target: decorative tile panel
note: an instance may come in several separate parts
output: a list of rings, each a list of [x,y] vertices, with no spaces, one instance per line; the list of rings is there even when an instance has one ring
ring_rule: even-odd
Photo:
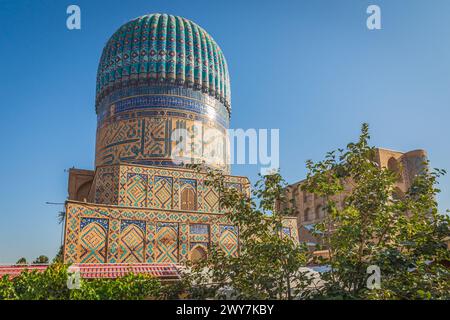
[[[238,232],[237,227],[230,225],[221,225],[220,228],[220,235],[219,244],[221,249],[229,256],[237,256],[239,253],[239,249]]]
[[[80,263],[102,263],[106,262],[107,250],[107,243],[108,223],[108,219],[88,218],[82,218],[80,224]]]
[[[124,263],[141,263],[145,262],[145,235],[146,225],[144,221],[132,220],[121,220],[121,239],[119,249],[119,262]]]

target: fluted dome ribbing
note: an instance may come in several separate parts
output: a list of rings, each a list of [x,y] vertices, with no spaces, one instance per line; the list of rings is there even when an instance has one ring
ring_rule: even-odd
[[[220,101],[230,110],[230,80],[226,60],[220,48],[206,31],[191,21],[181,17],[164,14],[150,14],[135,19],[125,24],[115,32],[104,47],[97,74],[96,107],[101,103],[102,99],[117,88],[133,85],[157,83],[177,85],[192,88],[206,93]]]

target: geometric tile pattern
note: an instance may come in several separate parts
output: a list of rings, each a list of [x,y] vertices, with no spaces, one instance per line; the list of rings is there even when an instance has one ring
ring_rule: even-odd
[[[210,243],[210,224],[189,224],[189,254],[190,260],[194,261],[201,259],[206,258]]]
[[[102,204],[112,204],[114,200],[114,181],[115,177],[113,172],[105,172],[98,176],[98,178],[96,181],[96,185],[95,202]]]
[[[190,232],[189,230],[190,235],[198,234],[200,235],[205,234],[209,234],[209,225],[205,224],[191,224],[190,227]]]
[[[184,201],[192,199],[191,204],[195,211],[206,213],[221,213],[218,202],[218,192],[210,189],[213,188],[204,182],[204,174],[191,170],[121,164],[102,167],[98,168],[95,179],[96,195],[108,195],[109,200],[97,199],[93,199],[95,203],[102,204],[107,204],[131,207],[163,209],[181,209],[181,192],[188,186],[191,194]],[[227,176],[227,180],[235,185],[248,185],[248,180],[241,177]]]
[[[96,165],[105,165],[117,163],[121,161],[125,161],[127,159],[132,159],[136,157],[138,149],[140,145],[140,133],[142,130],[142,121],[139,119],[127,119],[122,121],[116,121],[103,126],[98,126],[97,136]]]
[[[181,201],[181,193],[182,189],[189,187],[192,192],[193,201],[197,211],[208,213],[221,213],[217,201],[217,191],[210,192],[211,186],[206,185],[204,179],[204,174],[199,173],[192,170],[154,167],[146,166],[129,165],[121,164],[102,167],[102,170],[108,168],[111,172],[114,167],[114,180],[111,176],[111,180],[115,181],[115,193],[116,203],[107,203],[110,204],[116,204],[120,206],[162,209],[180,209]],[[235,183],[248,185],[248,180],[241,177],[227,176],[228,181]],[[99,185],[101,179],[99,176],[97,185]],[[146,193],[145,200],[143,193]],[[135,175],[140,175],[141,179]],[[206,195],[208,199],[204,199]]]
[[[151,220],[146,220],[146,263],[154,263],[154,253],[155,243],[156,225],[155,221]]]
[[[113,219],[109,219],[110,224],[108,238],[108,248],[107,246],[108,254],[108,262],[113,263],[117,263],[117,262],[119,258],[119,247],[120,231],[121,219]],[[103,213],[107,214],[107,211]]]
[[[214,223],[210,225],[210,232],[211,242],[216,244],[219,243],[220,237],[220,226],[218,223]]]
[[[192,247],[197,243],[217,245],[229,254],[238,254],[238,230],[231,225],[227,215],[181,212],[147,208],[135,208],[101,205],[68,201],[65,208],[67,214],[64,241],[64,258],[66,263],[79,263],[86,260],[116,263],[125,258],[154,263],[158,260],[183,262],[190,257]],[[284,218],[283,225],[290,228],[292,238],[298,241],[297,222],[295,218]],[[133,247],[139,253],[131,257],[123,254]],[[141,238],[145,238],[145,245],[141,245]],[[141,248],[146,252],[141,254]]]
[[[105,166],[103,167],[98,167],[95,176],[93,186],[93,190],[91,190],[89,200],[99,204],[106,204],[113,205],[118,203],[118,183],[120,166]]]
[[[96,185],[101,187],[103,175],[109,176],[115,190],[111,193],[117,202],[110,204],[86,203],[66,201],[66,220],[64,240],[64,258],[66,263],[96,262],[118,263],[123,261],[152,263],[161,262],[184,262],[192,256],[202,256],[202,252],[214,245],[220,247],[229,255],[237,255],[239,251],[238,230],[232,226],[226,213],[206,211],[209,205],[203,198],[209,193],[204,181],[204,174],[190,170],[121,164],[97,168]],[[161,192],[166,187],[166,192],[171,185],[174,195],[173,202],[183,190],[197,191],[197,204],[202,210],[193,211],[181,210],[173,203],[172,210],[167,206],[163,208],[154,207],[155,191],[163,205],[165,200]],[[295,218],[286,218],[283,222],[283,227],[290,228],[292,239],[298,239],[298,232]],[[248,185],[248,179],[229,175],[226,182]],[[136,193],[130,192],[135,187]],[[145,201],[141,194],[146,194]],[[199,249],[193,252],[194,247]]]
[[[119,262],[126,263],[141,263],[145,262],[145,222],[140,221],[136,221],[124,220],[121,226],[121,239],[119,249]]]
[[[106,219],[96,219],[82,218],[80,226],[81,232],[80,237],[81,241],[80,246],[80,263],[106,263],[107,245],[107,223],[108,223]]]
[[[238,183],[226,182],[225,185],[225,187],[230,188],[237,189],[235,190],[242,191],[242,184]]]
[[[154,190],[154,194],[153,201],[154,202],[153,206],[164,209],[172,209],[172,200],[173,178],[171,177],[159,176],[155,176]]]
[[[180,223],[179,226],[179,263],[181,263],[185,262],[189,259],[188,254],[189,254],[188,250],[189,232],[189,227],[187,223]]]
[[[203,194],[203,198],[204,208],[206,211],[213,212],[218,212],[219,210],[219,192],[214,188],[210,186],[207,186],[206,189]]]
[[[184,153],[180,154],[181,142],[171,137],[177,132],[176,125],[181,121],[186,122],[186,129],[198,127],[200,122],[203,132],[210,129],[219,132],[223,135],[209,143],[214,144],[216,140],[220,141],[226,137],[226,128],[217,122],[202,116],[197,116],[193,118],[191,113],[180,111],[173,112],[168,106],[162,112],[154,111],[125,112],[111,117],[103,123],[98,123],[97,137],[96,166],[111,165],[122,163],[144,165],[151,165],[174,168],[182,168],[193,160],[201,160],[201,152],[208,144],[199,139],[197,149],[183,149]],[[228,154],[221,154],[219,160],[207,164],[229,173]]]
[[[170,157],[170,143],[166,143],[166,139],[169,135],[170,128],[169,126],[171,122],[167,119],[161,118],[149,118],[145,120],[145,134],[143,142],[144,142],[144,157]]]
[[[239,249],[238,238],[238,234],[237,227],[229,225],[221,225],[220,228],[220,241],[219,239],[220,248],[224,251],[225,255],[237,257]]]
[[[189,227],[189,246],[192,251],[192,248],[193,244],[200,243],[204,243],[202,244],[209,248],[210,236],[209,232],[210,226],[209,224],[203,224],[198,223],[194,224],[190,224]]]
[[[155,262],[160,263],[178,263],[178,224],[170,223],[165,223],[159,222],[157,225],[156,239],[155,258]]]
[[[197,187],[197,181],[194,179],[184,178],[180,178],[179,181],[179,183],[181,187],[182,188],[187,185],[191,186],[195,191]]]
[[[80,229],[82,230],[91,223],[95,222],[96,223],[100,224],[105,230],[108,230],[109,226],[108,225],[108,220],[106,219],[100,219],[84,217],[80,219]]]
[[[126,206],[139,207],[146,207],[147,193],[148,176],[143,174],[129,173],[127,179],[126,190],[127,190],[126,194],[125,203]]]

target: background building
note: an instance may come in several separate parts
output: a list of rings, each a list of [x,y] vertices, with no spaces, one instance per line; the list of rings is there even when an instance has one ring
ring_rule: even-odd
[[[315,224],[323,220],[326,213],[325,207],[326,203],[325,199],[308,192],[301,190],[301,186],[304,180],[289,185],[286,189],[288,201],[281,205],[292,209],[296,217],[299,230],[299,237],[300,241],[308,243],[312,248],[318,240],[313,237],[310,231]],[[419,173],[427,156],[425,150],[416,150],[404,153],[380,148],[376,148],[376,161],[382,167],[387,168],[399,174],[399,178],[394,192],[394,196],[401,197],[405,194],[411,185],[416,174]],[[347,193],[352,190],[350,185],[346,185],[344,192],[334,197],[334,200],[341,208]]]

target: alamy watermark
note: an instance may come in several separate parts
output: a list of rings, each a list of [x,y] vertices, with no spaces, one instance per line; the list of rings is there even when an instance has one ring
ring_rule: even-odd
[[[80,289],[81,288],[81,284],[80,280],[81,280],[80,268],[76,266],[69,266],[68,270],[67,271],[68,275],[67,282],[67,288],[70,290],[76,289]]]
[[[369,13],[370,15],[366,21],[367,28],[370,30],[380,30],[381,28],[381,8],[377,5],[369,5],[366,11],[368,15]]]
[[[77,5],[69,5],[67,8],[66,12],[69,16],[67,18],[66,23],[66,27],[70,30],[80,30],[81,28],[81,10],[79,6]]]
[[[381,287],[381,271],[378,265],[371,265],[367,267],[366,273],[371,275],[367,278],[366,284],[367,288],[371,290],[376,289],[380,289]]]
[[[172,149],[172,161],[178,164],[197,164],[202,163],[216,167],[227,166],[234,164],[240,164],[261,165],[260,173],[264,175],[279,169],[279,129],[228,129],[223,131],[215,128],[205,126],[203,122],[197,122],[189,128],[178,128],[173,131],[171,135]]]

